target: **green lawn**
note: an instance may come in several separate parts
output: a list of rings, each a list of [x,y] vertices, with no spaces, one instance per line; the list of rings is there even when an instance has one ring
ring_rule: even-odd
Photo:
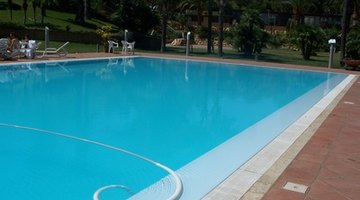
[[[310,60],[304,60],[301,55],[300,52],[283,49],[267,49],[265,48],[259,56],[258,60],[263,61],[276,63],[289,64],[324,67],[328,67],[329,52],[318,52],[316,56],[312,56]],[[95,44],[88,44],[76,43],[72,42],[65,48],[71,53],[75,53],[98,52],[104,52],[104,47],[100,44],[99,47]],[[250,57],[246,57],[238,52],[234,50],[224,50],[224,54],[223,58],[226,59],[249,60],[255,60],[254,56]],[[218,57],[216,53],[214,54],[207,54],[205,48],[195,48],[191,54],[191,56],[214,57]],[[185,47],[168,47],[166,54],[170,54],[185,55]],[[339,59],[340,56],[339,53],[335,53],[333,63],[333,68],[340,68]],[[49,45],[51,47],[57,47],[61,46],[64,42],[59,42],[51,41]],[[148,51],[137,49],[136,52],[155,52],[153,51]],[[44,44],[43,40],[39,48],[40,50],[44,48]],[[156,51],[157,53],[160,51]]]
[[[301,52],[283,49],[264,49],[261,58],[265,61],[280,63],[284,63],[301,65],[316,66],[326,67],[328,66],[329,56],[329,52],[317,52],[317,56],[312,56],[311,55],[310,60],[307,61],[302,58]],[[332,67],[336,68],[340,68],[340,54],[335,52],[333,60],[333,65]]]
[[[8,25],[10,23],[30,29],[34,29],[39,28],[43,29],[44,26],[48,26],[51,30],[66,30],[68,26],[72,32],[90,32],[94,31],[99,27],[108,23],[95,19],[86,20],[86,23],[83,25],[81,25],[74,23],[75,14],[59,12],[51,10],[46,10],[46,15],[44,19],[44,24],[41,24],[40,8],[36,8],[35,23],[32,5],[30,1],[28,1],[27,18],[25,25],[24,22],[24,12],[22,9],[18,10],[13,10],[13,18],[11,21],[10,15],[10,11],[1,9],[3,7],[7,6],[7,1],[0,0],[0,26]],[[18,5],[22,5],[22,0],[13,0],[14,3]]]
[[[295,51],[284,49],[270,49],[264,48],[261,54],[259,55],[258,60],[261,61],[286,64],[291,64],[300,65],[313,66],[328,67],[329,52],[317,52],[317,56],[312,56],[310,60],[304,60],[300,52],[299,51]],[[249,57],[245,56],[238,52],[234,50],[224,50],[224,54],[223,58],[228,59],[254,60],[255,60],[254,56]],[[203,49],[194,49],[191,55],[196,56],[217,57],[217,54],[207,54],[206,49],[202,48]],[[169,47],[167,53],[172,54],[180,54],[185,55],[185,47]],[[339,61],[340,57],[339,53],[335,53],[333,61],[333,68],[341,68]]]

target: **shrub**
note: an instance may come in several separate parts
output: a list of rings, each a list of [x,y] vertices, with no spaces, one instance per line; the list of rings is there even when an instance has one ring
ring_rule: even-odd
[[[249,10],[245,10],[241,17],[240,22],[235,24],[230,28],[229,32],[231,43],[234,48],[239,50],[245,53],[245,55],[251,55],[254,53],[260,53],[269,36],[266,32],[261,29],[263,23],[257,10],[247,9]]]
[[[200,39],[207,39],[207,34],[208,28],[203,26],[201,26],[196,29],[196,33]]]
[[[360,24],[359,24],[355,26],[351,28],[351,29],[347,36],[346,49],[346,56],[352,59],[360,59]]]
[[[105,49],[107,49],[108,43],[108,41],[112,35],[111,30],[112,30],[112,26],[110,25],[105,25],[96,30],[96,35],[97,33],[100,37],[102,41],[102,43],[105,47]]]
[[[305,25],[300,25],[291,30],[290,35],[291,40],[294,44],[298,46],[298,47],[301,51],[304,60],[310,60],[310,57],[315,54],[315,52],[319,45],[325,41],[323,40],[326,40],[323,30],[320,28],[315,26]]]
[[[280,48],[286,44],[286,34],[281,32],[277,32],[269,36],[267,43],[267,45],[269,48],[273,48],[275,49]]]

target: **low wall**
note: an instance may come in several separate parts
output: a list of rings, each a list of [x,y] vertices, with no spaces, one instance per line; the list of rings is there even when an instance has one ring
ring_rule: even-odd
[[[50,41],[60,41],[64,42],[66,41],[84,43],[91,43],[93,44],[100,43],[100,37],[95,33],[88,32],[86,33],[77,33],[62,31],[51,31],[50,29],[49,33],[49,37]],[[0,38],[7,38],[10,33],[11,32],[15,32],[20,39],[26,34],[29,35],[30,39],[39,40],[44,40],[45,36],[45,31],[43,30],[14,30],[16,31],[9,29],[2,29],[0,33]]]

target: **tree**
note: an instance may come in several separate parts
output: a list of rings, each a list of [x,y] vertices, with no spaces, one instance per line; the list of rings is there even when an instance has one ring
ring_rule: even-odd
[[[37,0],[33,0],[32,3],[33,13],[33,17],[35,24],[36,22],[36,10],[38,3],[38,1]]]
[[[28,5],[27,0],[23,0],[23,4],[22,7],[24,11],[24,19],[23,23],[26,24],[27,18],[27,13]]]
[[[294,19],[298,25],[302,23],[303,16],[304,18],[304,13],[308,7],[309,7],[311,2],[308,0],[287,0],[289,1],[285,1],[285,3],[291,5],[293,14],[294,15]]]
[[[41,19],[41,24],[44,24],[44,19],[46,15],[46,12],[47,2],[48,1],[44,0],[40,2]]]
[[[176,0],[159,0],[159,4],[161,16],[161,32],[162,30],[161,37],[161,48],[160,50],[163,54],[166,50],[166,37],[168,18],[169,20],[170,15],[173,11],[173,10],[176,6]]]
[[[213,0],[208,0],[208,21],[207,38],[207,53],[212,53],[213,46],[212,35],[212,8]]]
[[[147,5],[141,0],[123,0],[119,6],[118,4],[118,10],[116,10],[112,17],[113,23],[125,29],[130,29],[128,30],[139,32],[143,34],[147,34],[149,30],[158,25],[159,21],[157,17]]]
[[[359,60],[360,58],[360,24],[354,25],[347,35],[346,46],[346,56],[351,59]]]
[[[197,25],[200,26],[202,25],[203,16],[202,14],[204,10],[206,5],[205,2],[207,1],[203,0],[182,0],[184,1],[180,1],[179,7],[181,7],[181,10],[185,10],[196,9],[197,13]]]
[[[84,24],[85,22],[84,8],[84,4],[83,1],[85,0],[76,0],[76,4],[77,10],[76,8],[75,22],[79,24]]]
[[[346,38],[349,27],[350,15],[351,15],[349,11],[350,9],[350,5],[352,4],[352,0],[344,0],[343,9],[343,11],[341,23],[341,40],[340,53],[341,51],[340,58],[340,63],[342,66],[344,65],[343,60],[345,58],[346,46]]]
[[[219,25],[218,30],[219,34],[218,45],[218,56],[221,57],[223,56],[223,43],[224,37],[223,28],[224,20],[224,16],[225,0],[219,0],[219,14],[218,18],[219,22],[218,23]]]
[[[162,0],[161,8],[162,12],[161,19],[161,31],[162,29],[161,38],[161,47],[160,52],[163,53],[166,51],[166,34],[167,28],[168,16],[168,12],[169,2],[166,0]]]
[[[12,13],[13,9],[12,0],[8,0],[8,5],[10,12],[10,18],[11,22],[13,18],[13,11]]]

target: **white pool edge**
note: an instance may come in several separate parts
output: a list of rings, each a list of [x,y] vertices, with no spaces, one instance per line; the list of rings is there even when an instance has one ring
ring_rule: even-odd
[[[202,198],[204,200],[241,199],[246,193],[274,164],[289,148],[311,125],[321,114],[347,86],[349,86],[356,77],[355,75],[349,75],[339,84],[317,103],[303,115],[266,146],[243,165],[214,189]]]

